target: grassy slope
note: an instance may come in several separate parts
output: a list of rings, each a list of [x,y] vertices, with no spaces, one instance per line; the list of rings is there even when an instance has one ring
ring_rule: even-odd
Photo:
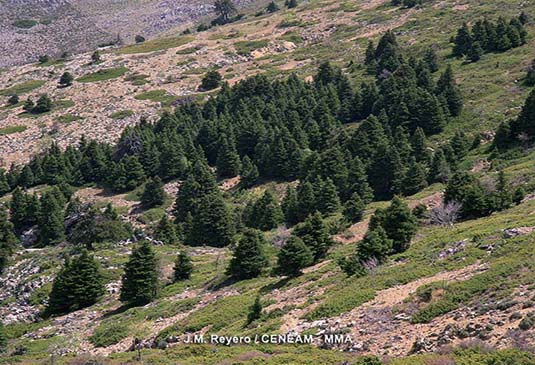
[[[347,278],[337,268],[333,260],[319,270],[288,281],[266,276],[245,282],[230,284],[229,289],[236,289],[239,296],[220,299],[193,313],[173,326],[165,329],[162,335],[199,329],[213,323],[218,333],[238,334],[251,332],[251,328],[243,328],[244,315],[253,297],[260,290],[267,298],[274,287],[283,290],[308,282],[309,287],[328,287],[326,293],[310,298],[305,307],[317,303],[304,317],[313,319],[333,316],[352,309],[374,297],[375,291],[404,283],[445,270],[457,269],[480,260],[489,263],[490,269],[485,273],[446,288],[447,295],[442,299],[446,305],[437,305],[420,308],[420,317],[428,319],[471,301],[486,292],[488,279],[494,284],[492,290],[495,296],[507,296],[514,286],[533,280],[533,233],[518,239],[502,240],[500,231],[505,228],[535,225],[535,217],[529,214],[535,210],[535,202],[531,201],[489,217],[460,223],[453,228],[425,227],[420,230],[417,240],[408,251],[396,259],[404,259],[403,266],[386,265],[378,270],[372,283],[366,278]],[[523,69],[533,56],[532,51],[535,44],[534,29],[531,25],[529,44],[505,53],[485,55],[478,63],[464,65],[461,61],[448,59],[442,61],[452,64],[467,100],[464,114],[448,126],[444,133],[434,138],[435,142],[443,142],[457,127],[473,133],[492,129],[504,119],[514,116],[528,91],[519,81],[523,76]],[[517,15],[522,1],[497,1],[492,3],[469,0],[466,10],[440,9],[429,4],[412,16],[413,20],[399,28],[401,42],[409,46],[410,52],[417,53],[430,46],[437,47],[441,56],[447,58],[451,48],[447,42],[462,21],[487,15],[493,19],[499,14],[507,16]],[[216,363],[224,359],[233,359],[238,363],[263,363],[267,364],[290,363],[330,363],[356,360],[352,355],[298,347],[278,347],[263,346],[253,350],[249,347],[218,348],[215,352],[208,346],[178,346],[165,351],[144,350],[144,358],[155,364],[178,360],[185,364]],[[165,287],[155,306],[148,309],[134,309],[109,316],[100,326],[124,325],[133,333],[144,335],[146,325],[161,317],[171,317],[182,311],[189,311],[195,303],[171,300],[170,297],[179,293],[188,285],[191,289],[206,287],[214,281],[221,283],[224,279],[214,266],[213,257],[196,257],[197,269],[191,281]],[[304,56],[316,59],[316,63],[301,71],[306,76],[321,60],[330,59],[344,66],[365,48],[366,39],[349,41],[354,29],[340,27],[333,37],[337,42],[320,43],[295,51],[292,57],[297,59]],[[521,176],[532,186],[535,182],[532,166],[534,154],[506,163],[506,171],[510,177]],[[24,343],[30,350],[24,358],[39,358],[51,345],[64,339],[60,336],[53,336],[47,339],[32,341],[19,339],[10,344]],[[375,10],[354,15],[362,21],[384,21],[403,11],[389,6],[382,6]],[[434,259],[446,244],[467,238],[471,242],[466,251],[443,260]],[[463,363],[481,363],[482,359],[493,361],[501,355],[483,354],[476,352],[459,352],[451,355]],[[125,262],[125,257],[117,255],[114,250],[102,248],[96,254],[105,258],[105,264],[115,267]],[[255,330],[275,331],[280,323],[280,317],[273,315],[262,319]],[[486,243],[493,241],[501,245],[490,257],[476,247],[482,241]],[[351,252],[354,246],[336,246],[328,256],[332,259]],[[425,364],[430,356],[421,356],[405,360],[398,360],[394,364]],[[119,364],[134,359],[134,353],[112,355],[111,362]],[[123,51],[127,53],[158,50],[149,44]],[[158,248],[161,257],[169,262],[173,248]],[[355,81],[367,78],[361,69],[351,73]],[[110,280],[121,276],[121,269],[108,269]],[[468,160],[473,161],[486,155],[482,149],[469,156]],[[515,275],[519,264],[528,269],[520,275]],[[535,15],[535,6],[527,5],[528,14]],[[322,2],[312,2],[305,7],[320,7]],[[340,5],[351,10],[352,4],[345,2]],[[356,42],[361,50],[353,51]],[[327,271],[333,274],[320,279]],[[522,355],[518,355],[517,363],[521,364]]]

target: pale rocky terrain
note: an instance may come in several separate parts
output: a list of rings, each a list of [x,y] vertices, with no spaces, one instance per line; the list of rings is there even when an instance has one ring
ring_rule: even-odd
[[[293,55],[295,51],[326,38],[339,25],[349,25],[358,26],[354,36],[363,38],[395,28],[407,21],[416,10],[412,9],[401,13],[400,17],[381,26],[361,24],[353,18],[356,14],[384,3],[378,0],[370,2],[365,1],[352,12],[346,11],[325,12],[313,9],[297,12],[296,16],[307,26],[278,27],[285,18],[277,13],[267,17],[255,17],[197,34],[192,41],[182,46],[149,53],[137,54],[118,54],[113,48],[103,49],[102,62],[96,65],[90,64],[90,53],[83,53],[72,57],[64,63],[48,66],[33,64],[9,68],[0,73],[0,90],[4,89],[28,80],[46,80],[44,85],[26,94],[20,96],[22,101],[31,96],[35,101],[40,94],[47,93],[54,100],[72,100],[75,106],[56,110],[36,118],[21,118],[22,107],[8,109],[0,107],[0,128],[23,125],[27,127],[26,131],[0,136],[0,166],[7,167],[12,163],[21,164],[47,147],[55,140],[62,148],[77,142],[82,135],[102,141],[114,141],[126,126],[135,124],[142,115],[151,120],[157,118],[161,103],[134,99],[135,95],[152,90],[164,90],[178,99],[201,94],[198,89],[204,70],[216,66],[230,84],[257,73],[266,67],[283,72],[290,72],[314,64],[314,60],[301,57],[297,60]],[[66,88],[58,88],[58,79],[65,70],[77,77],[112,67],[127,67],[129,71],[119,78],[91,83],[74,82],[73,86]],[[249,55],[236,54],[234,43],[245,40],[269,40],[268,46],[254,51]],[[298,44],[280,38],[287,32],[297,33],[305,40]],[[134,75],[145,75],[146,84],[138,86],[124,80]],[[122,110],[131,110],[134,114],[121,120],[113,119],[109,115]],[[56,122],[58,117],[67,114],[82,118],[69,124]],[[195,48],[192,54],[176,54],[181,50]],[[0,104],[7,103],[8,96],[0,97]],[[277,61],[271,60],[274,56],[281,57]]]
[[[118,41],[132,44],[137,34],[149,38],[172,29],[183,29],[197,20],[210,14],[213,10],[212,0],[144,0],[140,1],[118,0],[3,0],[0,7],[0,67],[35,61],[39,55],[59,56],[64,52],[77,53],[90,50],[98,45]],[[29,29],[16,27],[13,23],[20,20],[32,20],[38,23]],[[252,4],[253,0],[241,0],[236,3],[241,7]]]

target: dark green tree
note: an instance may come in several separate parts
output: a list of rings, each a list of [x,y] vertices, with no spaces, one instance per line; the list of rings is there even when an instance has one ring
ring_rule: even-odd
[[[35,106],[35,104],[33,101],[30,97],[28,97],[25,102],[23,108],[24,111],[28,113],[31,113],[33,110]]]
[[[219,176],[223,178],[228,178],[233,177],[239,174],[241,168],[241,164],[239,156],[236,150],[235,145],[232,140],[228,140],[224,135],[221,139],[220,146],[217,157],[217,171]]]
[[[67,259],[64,266],[54,280],[48,303],[46,310],[47,314],[60,314],[69,312],[88,307],[96,303],[105,293],[104,279],[101,273],[97,261],[84,249],[80,256],[71,261]]]
[[[267,12],[269,13],[273,13],[279,10],[280,10],[277,4],[273,1],[271,1],[268,5],[266,9]]]
[[[328,250],[333,244],[334,242],[331,237],[328,228],[319,212],[316,212],[309,216],[302,224],[295,228],[293,234],[301,238],[307,247],[309,247],[313,255],[314,261],[317,261],[325,256]]]
[[[124,168],[126,172],[125,179],[126,177],[126,182],[125,186],[127,190],[132,190],[142,184],[145,180],[145,175],[143,167],[139,160],[136,156],[126,156],[122,162],[124,163]]]
[[[289,9],[291,9],[297,7],[298,3],[297,4],[297,0],[286,0],[285,3],[286,7]]]
[[[363,202],[358,193],[354,193],[351,197],[344,205],[343,212],[344,218],[348,221],[352,223],[356,223],[362,220],[366,206],[367,205]]]
[[[296,191],[292,187],[288,186],[285,197],[282,203],[282,207],[284,214],[284,218],[286,223],[291,226],[299,222],[298,199]]]
[[[236,8],[232,0],[215,0],[214,4],[216,15],[221,19],[221,23],[223,24],[228,22],[234,14],[238,13],[237,12]]]
[[[34,113],[38,114],[48,112],[52,110],[52,102],[50,98],[49,98],[47,94],[44,94],[40,96],[31,112]]]
[[[249,309],[249,312],[247,318],[247,324],[249,324],[258,319],[261,317],[263,308],[260,299],[260,295],[257,295],[254,302]]]
[[[258,180],[259,176],[259,172],[257,167],[253,163],[250,158],[246,155],[242,160],[242,164],[240,180],[239,184],[241,188],[246,189],[250,188],[256,184]]]
[[[433,159],[429,171],[428,176],[428,180],[430,183],[434,183],[438,182],[442,183],[446,183],[451,173],[449,165],[442,150],[443,149],[438,149],[433,156]]]
[[[357,257],[362,262],[375,258],[380,262],[384,262],[389,254],[391,254],[393,249],[393,240],[388,237],[386,231],[380,226],[367,232],[362,240],[357,244]]]
[[[417,230],[417,220],[412,213],[407,204],[398,197],[395,196],[389,207],[384,210],[384,216],[383,214],[381,225],[384,229],[389,239],[393,239],[393,253],[399,253],[405,251],[408,247]]]
[[[227,271],[228,274],[240,280],[253,278],[259,276],[263,268],[267,267],[268,263],[267,257],[265,256],[264,249],[267,245],[267,244],[262,233],[255,230],[249,229],[244,231],[242,237],[239,241],[235,249]]]
[[[439,67],[438,62],[438,58],[436,53],[433,48],[428,48],[425,52],[423,58],[424,61],[427,65],[429,70],[433,73],[437,71],[438,71]]]
[[[19,96],[17,94],[13,94],[9,97],[8,102],[9,105],[14,105],[18,104],[20,100],[19,101]]]
[[[10,257],[14,250],[17,243],[17,239],[14,233],[14,228],[12,223],[8,221],[7,217],[7,213],[5,207],[0,205],[0,275],[6,266]]]
[[[277,227],[277,226],[283,222],[284,216],[281,208],[278,203],[274,194],[270,190],[266,190],[260,199],[253,203],[250,209],[250,211],[246,220],[249,227],[256,228],[263,231],[267,231]]]
[[[340,199],[339,199],[336,187],[331,179],[327,178],[326,180],[320,181],[317,189],[316,200],[316,206],[319,211],[324,214],[329,214],[337,212],[340,208]]]
[[[22,231],[25,228],[27,228],[28,204],[28,196],[18,187],[12,192],[12,198],[10,204],[10,219],[14,226],[14,229],[18,232]]]
[[[279,252],[277,268],[278,272],[283,275],[293,276],[297,276],[301,274],[301,270],[313,263],[313,255],[311,251],[299,237],[291,236],[284,245]]]
[[[217,71],[215,70],[211,70],[206,73],[203,78],[202,78],[200,87],[202,91],[207,91],[215,89],[221,86],[222,78],[221,74]]]
[[[165,193],[163,189],[163,185],[159,177],[158,176],[149,179],[146,184],[143,192],[141,196],[141,204],[143,208],[148,209],[160,206],[164,203],[165,197]]]
[[[132,252],[128,261],[125,266],[120,295],[120,300],[124,303],[131,305],[144,305],[155,299],[158,293],[158,262],[154,252],[148,241],[142,241]]]
[[[484,51],[481,45],[478,41],[473,42],[473,43],[468,51],[467,55],[467,59],[471,62],[476,62],[480,60],[482,55],[483,55]]]
[[[73,75],[69,72],[64,72],[60,78],[59,83],[60,86],[65,87],[71,86],[74,80],[74,79]]]
[[[219,193],[212,193],[200,199],[197,212],[193,216],[193,229],[187,243],[195,245],[205,245],[219,247],[229,246],[233,241],[235,230],[234,222],[232,215],[223,198]]]
[[[190,258],[185,251],[183,251],[178,253],[174,268],[174,282],[176,282],[190,279],[191,275],[193,271],[193,265]]]
[[[65,239],[64,220],[64,212],[62,204],[52,192],[48,192],[43,194],[40,200],[41,209],[38,220],[38,225],[41,245],[53,245],[59,243]]]
[[[414,157],[412,157],[406,174],[404,180],[403,187],[403,193],[408,196],[408,195],[412,195],[422,190],[428,186],[427,179],[427,173],[424,166],[420,163],[416,161]]]
[[[448,110],[450,115],[454,116],[458,116],[462,110],[463,104],[463,99],[460,90],[456,84],[451,65],[448,65],[447,69],[442,73],[438,81],[437,80],[436,94],[444,98],[447,103]]]
[[[529,86],[535,86],[535,59],[533,59],[528,67],[525,79],[525,83]]]
[[[175,226],[172,222],[168,219],[165,213],[159,222],[155,229],[154,234],[154,239],[161,241],[165,244],[170,245],[176,244],[179,242]]]
[[[459,57],[466,55],[469,51],[472,45],[472,38],[470,30],[467,23],[463,23],[462,27],[458,28],[457,34],[454,40],[453,55]]]

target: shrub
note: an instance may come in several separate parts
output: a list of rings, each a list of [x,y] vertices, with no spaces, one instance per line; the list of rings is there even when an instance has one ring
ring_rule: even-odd
[[[120,324],[112,324],[110,325],[102,324],[98,327],[96,329],[93,334],[89,337],[89,341],[96,347],[106,347],[117,343],[129,335],[129,331],[127,326],[119,323]]]

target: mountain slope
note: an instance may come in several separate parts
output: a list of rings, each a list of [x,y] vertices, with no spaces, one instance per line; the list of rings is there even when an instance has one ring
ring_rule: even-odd
[[[485,53],[477,63],[452,57],[450,40],[464,21],[518,17],[520,9],[535,17],[535,6],[521,1],[465,1],[427,1],[410,9],[383,1],[310,1],[269,14],[248,14],[243,20],[189,35],[153,38],[141,44],[101,50],[103,61],[90,63],[90,54],[76,55],[69,59],[7,68],[0,75],[0,95],[6,99],[16,90],[23,100],[47,93],[54,103],[51,111],[41,114],[23,113],[22,103],[0,108],[0,151],[5,169],[13,163],[23,166],[35,156],[62,158],[77,170],[56,180],[56,166],[47,159],[48,183],[22,185],[29,194],[55,194],[54,185],[64,190],[67,177],[82,208],[91,205],[102,220],[111,202],[121,222],[147,234],[158,259],[159,295],[148,305],[129,306],[119,300],[123,268],[137,244],[131,237],[89,243],[70,235],[56,244],[41,247],[24,238],[25,248],[18,245],[0,279],[0,312],[8,339],[8,351],[0,363],[40,363],[52,359],[59,364],[97,363],[272,364],[506,364],[533,364],[535,280],[534,150],[528,142],[501,152],[492,147],[495,130],[503,122],[517,117],[531,89],[523,81],[535,44],[533,23],[526,24],[527,43],[503,52]],[[383,94],[391,75],[371,72],[364,63],[369,39],[377,43],[392,29],[405,59],[422,57],[429,48],[437,51],[440,69],[431,76],[433,86],[450,65],[465,103],[459,116],[448,116],[442,131],[429,134],[418,157],[414,137],[389,127],[389,116],[344,118],[320,104],[339,101],[336,70],[325,67],[324,60],[339,67],[355,89],[364,94],[362,83],[376,83]],[[412,195],[405,178],[398,192],[418,219],[409,248],[366,263],[362,275],[345,273],[339,259],[349,259],[365,244],[367,233],[382,224],[387,228],[397,222],[382,222],[390,197],[377,196],[367,204],[362,216],[349,223],[339,200],[346,202],[343,169],[359,174],[355,156],[364,159],[367,180],[381,156],[367,140],[356,138],[360,132],[381,142],[374,131],[402,152],[404,136],[410,137],[409,158],[421,158],[429,185]],[[299,193],[308,181],[333,208],[320,218],[334,242],[325,255],[293,278],[276,272],[280,246],[307,224],[288,220],[287,197],[294,188]],[[104,272],[106,293],[95,305],[49,318],[44,313],[54,278],[65,264],[65,256],[76,256],[85,243]],[[268,265],[257,278],[238,280],[226,271],[236,245],[248,226],[258,228],[264,210],[274,210],[273,204],[255,211],[268,190],[287,215],[262,233]],[[218,228],[231,220],[237,232],[230,247],[197,245],[188,233],[203,223],[200,219],[180,215],[178,206],[191,197],[179,194],[196,184],[209,191],[219,214],[230,212]],[[147,146],[174,158],[168,165],[184,171],[163,179],[164,202],[148,209],[144,196],[145,180],[125,189],[114,185],[123,176],[94,166],[99,162],[113,168],[124,162],[128,173],[139,167],[128,157],[137,155],[149,177]],[[476,181],[460,186],[473,194],[472,205],[496,204],[502,190],[510,196],[508,205],[467,214],[459,208],[456,219],[441,226],[432,216],[418,215],[418,209],[441,209],[464,172]],[[249,345],[183,344],[188,334],[211,336],[310,335],[314,343],[303,345],[260,343]],[[438,182],[427,177],[431,164],[424,155],[434,156],[446,150],[451,179]],[[178,252],[187,251],[195,267],[190,279],[173,282],[173,269]],[[235,88],[207,91],[199,89],[204,74],[214,69]],[[161,244],[162,216],[172,220],[181,236],[180,244]],[[250,186],[243,187],[243,179],[255,174],[249,170],[222,176],[223,167],[233,170],[233,161],[246,166],[245,155],[253,160],[257,176]],[[93,15],[101,29],[114,19],[82,2],[71,6]],[[262,162],[302,150],[302,163],[288,166],[296,154],[276,167]],[[280,110],[312,114],[317,129],[306,127],[299,133],[299,113],[283,114]],[[56,151],[78,144],[82,134],[89,140],[119,144],[101,146],[80,142],[81,153]],[[57,87],[60,75],[67,70],[75,76],[73,86]],[[258,319],[247,320],[257,295],[264,309]],[[310,104],[299,105],[285,88],[299,90]],[[286,95],[260,112],[253,107],[275,96]],[[270,130],[252,147],[248,143],[262,127]],[[352,339],[335,344],[326,343],[326,334]],[[17,193],[13,188],[0,199],[9,204]],[[206,200],[190,198],[193,206],[207,206]],[[92,169],[104,176],[90,180],[86,175]],[[284,81],[293,73],[306,82]],[[178,158],[164,148],[169,143],[179,154]],[[300,143],[285,145],[290,133]],[[137,125],[142,116],[154,125]],[[511,202],[519,187],[526,193]],[[283,147],[274,151],[266,148],[279,142]],[[147,4],[148,24],[154,20]],[[326,180],[335,187],[333,199]],[[366,157],[367,147],[377,156]],[[395,162],[380,170],[397,168]],[[321,85],[321,76],[332,79]],[[412,129],[412,118],[403,124]],[[268,79],[251,77],[263,73]],[[152,27],[168,26],[158,21]],[[325,208],[317,202],[312,209]]]

